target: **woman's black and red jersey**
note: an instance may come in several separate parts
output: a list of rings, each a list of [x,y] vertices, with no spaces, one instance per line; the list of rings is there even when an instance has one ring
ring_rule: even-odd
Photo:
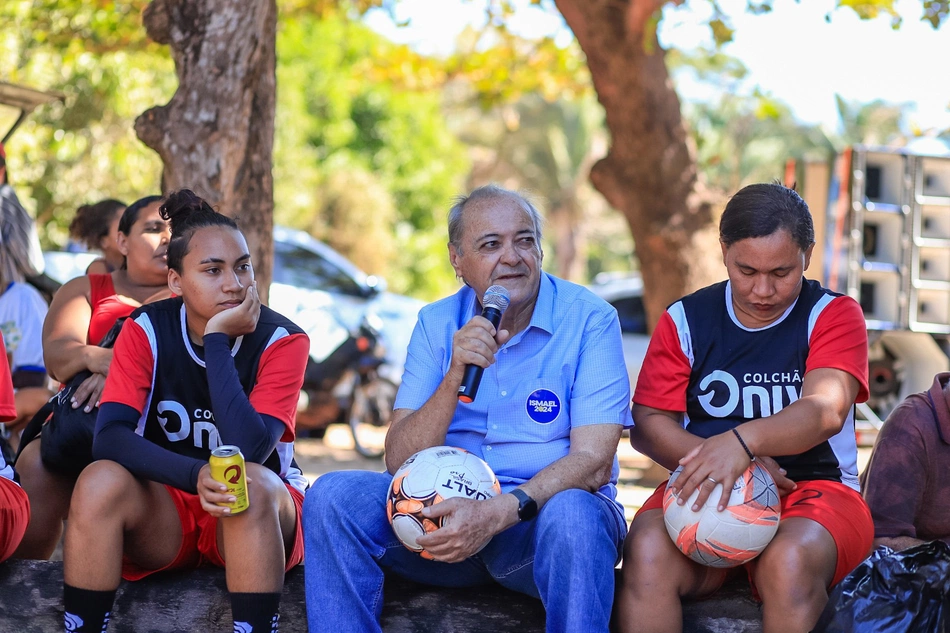
[[[637,384],[634,402],[643,406],[684,413],[684,428],[704,439],[729,430],[746,421],[775,414],[800,398],[805,374],[817,368],[841,369],[856,378],[860,385],[857,402],[866,401],[868,394],[867,336],[865,320],[860,307],[853,299],[828,291],[817,282],[804,279],[799,297],[778,320],[764,327],[750,330],[735,317],[730,282],[722,282],[700,290],[671,305],[662,317],[652,337]],[[794,481],[821,479],[839,481],[858,490],[853,406],[839,434],[798,455],[774,457]]]
[[[171,453],[206,462],[212,450],[222,444],[236,443],[228,437],[230,420],[217,420],[206,366],[204,348],[193,343],[188,336],[185,307],[180,297],[142,306],[132,313],[119,336],[102,398],[97,437],[101,430],[103,412],[110,411],[109,402],[124,405],[139,413],[134,432]],[[277,446],[261,463],[302,492],[307,488],[307,481],[293,460],[293,446],[297,405],[309,351],[309,339],[301,329],[288,319],[263,305],[255,332],[230,340],[230,353],[241,388],[255,413],[279,420],[285,427]],[[124,464],[135,472],[134,455]]]

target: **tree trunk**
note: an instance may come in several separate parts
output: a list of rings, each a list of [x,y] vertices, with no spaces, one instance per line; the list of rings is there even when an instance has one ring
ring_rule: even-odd
[[[586,252],[580,219],[579,206],[576,196],[576,190],[561,191],[558,198],[560,202],[548,210],[548,217],[553,230],[554,257],[556,274],[561,278],[583,284],[585,275]]]
[[[179,87],[169,104],[150,109],[138,117],[134,127],[139,138],[160,155],[164,166],[162,185],[165,192],[189,187],[219,211],[237,219],[247,239],[262,298],[265,302],[272,274],[273,246],[273,201],[272,156],[276,94],[276,0],[153,0],[144,12],[143,21],[149,36],[156,42],[170,45],[179,78]]]
[[[558,7],[585,53],[598,99],[605,109],[607,126],[611,134],[611,147],[607,155],[595,164],[591,172],[591,182],[615,208],[625,215],[634,238],[644,284],[644,299],[651,329],[668,305],[686,293],[726,276],[721,266],[712,206],[698,182],[695,158],[680,111],[680,104],[664,62],[664,54],[650,25],[663,0],[555,0]]]

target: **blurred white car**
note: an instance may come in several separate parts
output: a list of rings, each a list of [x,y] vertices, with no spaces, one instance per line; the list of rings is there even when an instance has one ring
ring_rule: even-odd
[[[643,304],[643,283],[638,273],[601,273],[596,276],[593,283],[588,286],[591,291],[611,304],[617,310],[621,326],[623,353],[631,388],[631,396],[636,386],[636,382],[646,353],[650,338],[647,332],[647,319]]]
[[[274,267],[269,302],[270,307],[294,321],[310,335],[312,358],[319,363],[347,338],[348,332],[356,332],[364,317],[380,332],[386,352],[386,362],[379,372],[398,385],[401,379],[408,343],[423,301],[385,291],[385,280],[364,273],[342,255],[304,232],[278,226],[274,230]],[[49,251],[44,253],[47,274],[61,284],[82,274],[97,254]]]
[[[410,336],[424,301],[388,292],[384,279],[365,273],[336,251],[304,232],[276,225],[274,229],[274,268],[269,297],[269,306],[294,321],[310,335],[312,356],[316,362],[322,360],[345,339],[348,332],[355,332],[364,318],[380,331],[386,352],[386,363],[380,369],[380,374],[398,385],[401,381]]]
[[[74,278],[85,274],[85,271],[91,262],[100,256],[94,253],[82,252],[50,251],[45,251],[43,254],[45,265],[44,273],[61,285]]]

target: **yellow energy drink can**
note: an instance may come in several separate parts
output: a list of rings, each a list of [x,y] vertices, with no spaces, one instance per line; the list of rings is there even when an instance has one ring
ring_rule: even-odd
[[[223,503],[219,505],[231,508],[231,515],[247,510],[249,504],[248,500],[245,470],[245,460],[239,448],[233,445],[222,445],[212,451],[209,461],[212,478],[226,485],[228,494],[233,495],[237,500],[232,503]]]

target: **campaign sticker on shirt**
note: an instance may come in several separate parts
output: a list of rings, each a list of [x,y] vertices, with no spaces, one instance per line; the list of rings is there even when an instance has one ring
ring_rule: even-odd
[[[545,424],[553,422],[558,416],[561,408],[561,404],[557,395],[552,391],[545,389],[538,389],[531,393],[528,397],[526,404],[527,415],[534,421],[541,424]]]

